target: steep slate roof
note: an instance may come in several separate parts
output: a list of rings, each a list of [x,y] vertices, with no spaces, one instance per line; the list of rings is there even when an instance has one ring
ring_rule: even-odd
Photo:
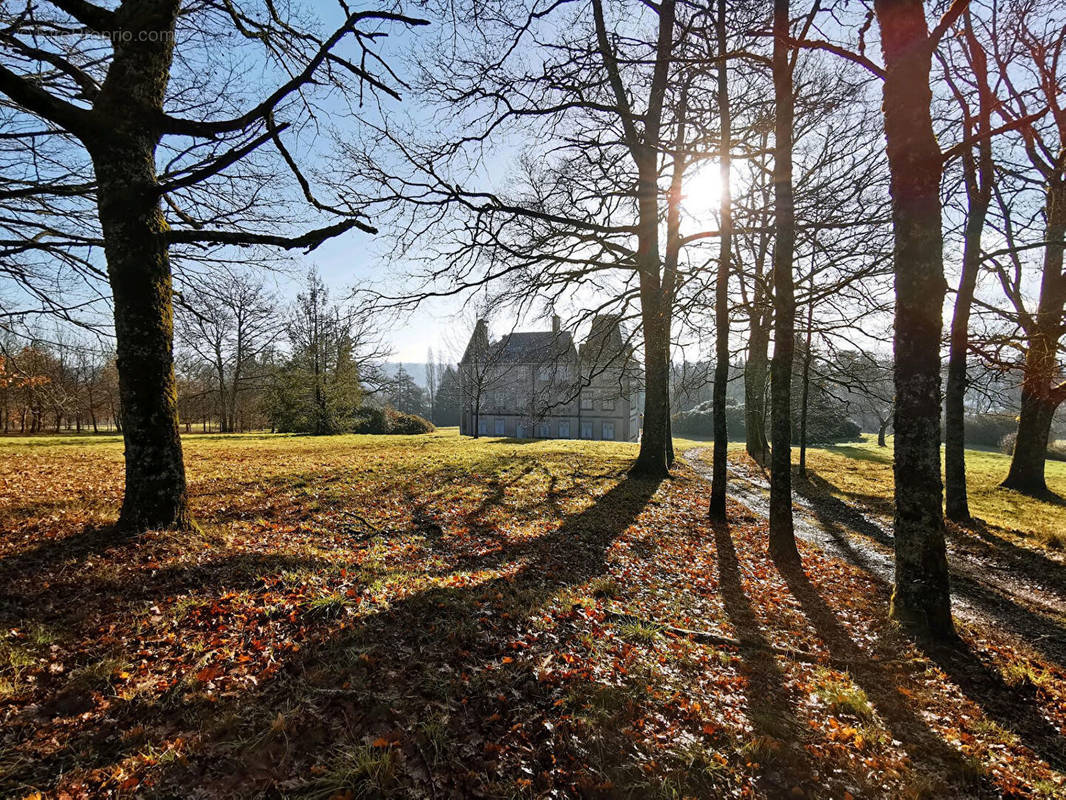
[[[588,338],[581,346],[580,352],[581,359],[586,361],[603,362],[615,359],[627,349],[623,341],[621,330],[621,316],[612,314],[602,314],[594,316]],[[623,354],[628,357],[629,353]]]
[[[568,332],[554,333],[550,331],[543,332],[517,332],[506,335],[493,345],[492,360],[498,363],[537,363],[556,360],[573,356],[574,347],[572,335]]]
[[[485,320],[478,321],[460,363],[487,362],[498,364],[535,364],[576,358],[579,354],[582,361],[604,365],[616,361],[627,367],[632,360],[632,348],[624,341],[621,328],[622,316],[613,314],[602,314],[594,316],[588,338],[576,349],[572,333],[565,331],[549,331],[515,332],[505,335],[495,342],[490,341]]]
[[[468,363],[479,361],[489,349],[489,341],[486,320],[478,320],[461,360],[460,363]]]

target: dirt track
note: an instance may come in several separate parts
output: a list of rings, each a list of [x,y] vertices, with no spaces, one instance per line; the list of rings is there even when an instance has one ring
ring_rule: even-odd
[[[1001,631],[1024,648],[1031,648],[1066,668],[1066,565],[1041,552],[1016,545],[983,526],[970,530],[948,526],[948,554],[951,571],[953,609],[956,617]],[[800,484],[794,488],[795,530],[797,537],[859,567],[890,584],[894,578],[892,521],[834,496],[806,492]],[[753,466],[732,463],[729,472],[729,495],[758,516],[768,517],[769,485],[765,474]],[[704,477],[710,480],[710,465],[695,448],[685,453],[686,461]]]

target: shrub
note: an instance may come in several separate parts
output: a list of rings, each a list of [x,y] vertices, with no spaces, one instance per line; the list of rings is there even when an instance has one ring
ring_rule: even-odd
[[[808,410],[807,427],[807,443],[827,443],[857,440],[861,438],[861,426],[846,416],[841,408],[813,404]],[[793,427],[793,444],[800,444],[800,433],[799,414],[798,410],[794,412]]]
[[[421,434],[433,432],[435,428],[432,423],[420,416],[396,411],[390,408],[385,413],[387,423],[385,432],[390,434],[407,435]]]
[[[1066,461],[1066,440],[1057,440],[1049,444],[1047,452],[1047,459],[1058,461]]]
[[[822,443],[857,440],[861,435],[861,427],[842,413],[841,409],[822,405],[812,405],[808,411],[807,431],[809,443]],[[711,401],[706,401],[691,409],[674,415],[672,419],[672,431],[674,435],[713,438],[713,414]],[[729,439],[736,441],[744,440],[746,432],[745,406],[731,401],[726,406],[726,420]],[[796,412],[793,421],[793,439],[796,444],[799,440],[799,416]]]
[[[351,430],[355,433],[364,434],[384,434],[388,432],[388,419],[385,409],[377,406],[363,405],[360,409]]]
[[[1057,440],[1049,443],[1046,453],[1046,460],[1062,461],[1066,461],[1066,440]],[[999,447],[1000,451],[1007,455],[1013,455],[1017,437],[1016,431],[1004,436],[999,443]]]

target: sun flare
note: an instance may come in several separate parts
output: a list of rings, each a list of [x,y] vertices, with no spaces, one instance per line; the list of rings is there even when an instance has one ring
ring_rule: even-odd
[[[683,185],[683,193],[682,206],[687,213],[695,217],[702,217],[717,210],[720,204],[722,184],[718,163],[708,161],[687,177]]]

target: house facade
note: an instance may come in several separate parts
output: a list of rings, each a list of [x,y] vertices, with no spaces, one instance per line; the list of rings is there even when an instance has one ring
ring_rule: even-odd
[[[561,330],[558,317],[553,317],[552,331],[514,332],[492,341],[485,321],[478,321],[459,365],[460,397],[460,432],[465,435],[502,436],[518,438],[565,438],[616,441],[638,441],[644,404],[639,367],[623,337],[620,318],[614,315],[596,315],[587,340],[578,347],[570,332]]]

